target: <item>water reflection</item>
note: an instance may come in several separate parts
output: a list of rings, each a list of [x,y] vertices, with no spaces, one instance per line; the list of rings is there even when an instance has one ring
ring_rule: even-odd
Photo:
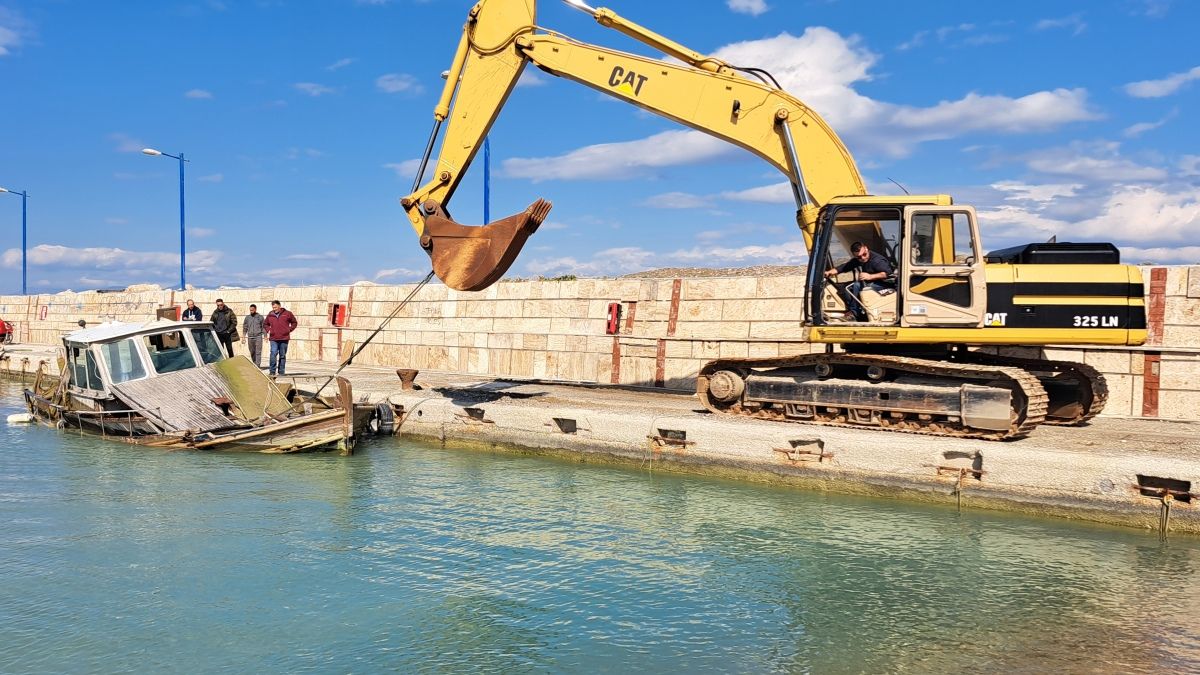
[[[990,514],[503,455],[460,452],[390,441],[366,443],[354,457],[230,455],[161,451],[67,435],[49,428],[0,428],[0,576],[0,672],[103,670],[244,670],[249,662],[266,670],[548,670],[897,671],[1195,670],[1200,667],[1198,540],[1180,537],[1161,545],[1152,534]],[[13,386],[0,384],[0,415],[20,405]]]

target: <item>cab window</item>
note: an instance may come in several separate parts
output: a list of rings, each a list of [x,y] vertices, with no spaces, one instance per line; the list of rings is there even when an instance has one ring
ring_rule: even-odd
[[[913,216],[911,257],[912,263],[917,265],[968,266],[975,263],[975,247],[969,218],[967,212],[919,213]]]
[[[117,384],[146,377],[146,371],[141,356],[133,339],[126,339],[118,342],[103,344],[100,348],[108,368],[110,380],[113,384]]]
[[[162,374],[196,367],[196,363],[192,353],[181,331],[172,331],[164,333],[144,336],[144,341],[154,369],[157,373]]]
[[[855,242],[860,242],[873,252],[881,254],[896,266],[895,255],[900,236],[901,211],[893,208],[841,208],[835,214],[833,235],[830,240],[828,266],[839,267],[851,259],[851,247]]]
[[[222,360],[223,356],[220,345],[217,341],[211,329],[192,329],[191,332],[202,360],[206,364],[216,362]]]

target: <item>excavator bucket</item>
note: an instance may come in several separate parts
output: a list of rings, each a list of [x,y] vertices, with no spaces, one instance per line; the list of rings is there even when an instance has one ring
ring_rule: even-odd
[[[420,244],[431,255],[433,271],[446,285],[457,290],[468,291],[483,290],[497,281],[511,266],[528,238],[543,222],[552,207],[550,202],[539,199],[522,212],[483,226],[465,226],[454,221],[437,205],[426,218]]]

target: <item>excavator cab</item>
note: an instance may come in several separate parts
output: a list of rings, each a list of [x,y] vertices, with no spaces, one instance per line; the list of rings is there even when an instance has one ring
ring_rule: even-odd
[[[951,205],[947,196],[895,198],[859,197],[839,199],[823,209],[813,245],[814,270],[808,279],[813,291],[807,304],[814,325],[835,325],[851,320],[858,324],[917,327],[932,326],[982,326],[986,305],[986,284],[975,213],[972,207]],[[863,285],[856,293],[848,292],[856,277],[852,271],[827,278],[821,273],[831,268],[840,268],[851,259],[851,247],[858,242],[887,259],[895,272],[886,281]],[[866,320],[848,318],[850,314],[866,315]]]

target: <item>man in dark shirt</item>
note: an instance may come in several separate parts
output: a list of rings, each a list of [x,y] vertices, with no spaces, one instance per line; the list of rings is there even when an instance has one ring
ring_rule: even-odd
[[[861,292],[865,287],[880,292],[894,288],[894,282],[891,278],[894,273],[894,268],[890,261],[882,255],[871,251],[861,242],[854,242],[851,247],[852,256],[849,261],[838,267],[827,270],[824,275],[828,278],[844,272],[859,271],[856,280],[837,288],[846,304],[848,312],[855,321],[867,321],[869,317],[861,301]]]
[[[233,351],[232,344],[237,325],[236,317],[232,309],[226,306],[222,299],[218,298],[216,302],[216,308],[210,318],[219,341],[225,348],[229,357],[233,358]]]

